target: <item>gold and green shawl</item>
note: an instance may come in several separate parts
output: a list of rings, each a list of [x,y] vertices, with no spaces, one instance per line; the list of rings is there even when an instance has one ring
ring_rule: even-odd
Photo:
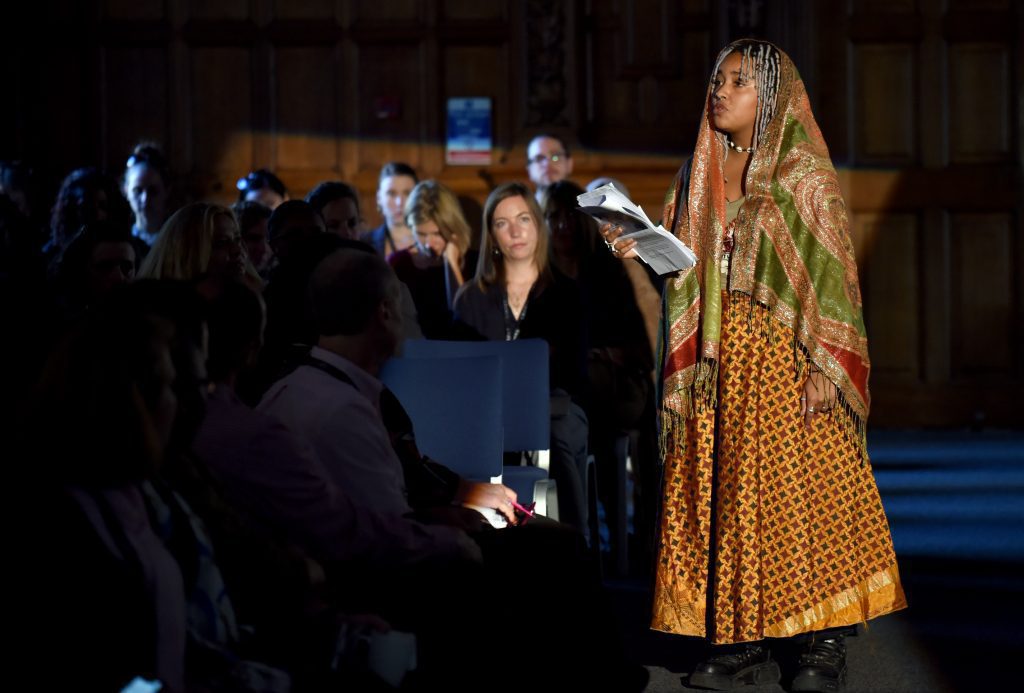
[[[749,296],[752,318],[756,303],[765,307],[771,318],[794,330],[795,378],[801,377],[801,363],[812,362],[837,386],[841,405],[862,452],[869,405],[868,376],[870,368],[857,269],[849,234],[847,212],[825,142],[814,119],[804,85],[792,61],[780,50],[779,81],[775,113],[758,143],[746,177],[746,200],[736,221],[728,287],[719,271],[726,223],[723,166],[725,151],[724,136],[714,130],[709,110],[711,87],[690,168],[681,170],[667,196],[663,220],[696,253],[697,265],[667,280],[664,292],[661,354],[662,372],[662,439],[667,452],[680,449],[679,424],[699,407],[716,406],[718,361],[722,306],[721,295],[724,290]]]

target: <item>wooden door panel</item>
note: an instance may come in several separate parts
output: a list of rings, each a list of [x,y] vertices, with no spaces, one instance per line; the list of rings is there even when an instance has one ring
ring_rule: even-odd
[[[283,170],[335,170],[339,168],[337,137],[337,69],[333,47],[292,47],[275,48],[274,59],[276,120],[273,134],[275,146],[275,164]]]

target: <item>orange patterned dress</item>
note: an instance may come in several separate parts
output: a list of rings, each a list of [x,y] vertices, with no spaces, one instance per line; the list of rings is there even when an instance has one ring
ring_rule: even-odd
[[[815,418],[811,432],[805,430],[800,411],[802,354],[793,350],[793,331],[770,318],[766,309],[744,295],[723,293],[722,325],[717,408],[703,407],[685,421],[684,454],[665,458],[664,504],[660,526],[660,548],[652,628],[670,633],[707,636],[707,607],[712,607],[711,640],[717,643],[753,641],[857,623],[905,607],[889,529],[871,471],[842,422],[843,410]],[[712,484],[716,515],[712,524]],[[713,523],[715,548],[709,545]]]

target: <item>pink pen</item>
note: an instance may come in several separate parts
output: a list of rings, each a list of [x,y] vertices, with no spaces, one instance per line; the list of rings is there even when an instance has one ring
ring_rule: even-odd
[[[517,509],[523,513],[528,517],[532,518],[535,514],[533,510],[535,506],[535,502],[531,503],[528,507],[524,507],[516,501],[512,501],[512,505]]]

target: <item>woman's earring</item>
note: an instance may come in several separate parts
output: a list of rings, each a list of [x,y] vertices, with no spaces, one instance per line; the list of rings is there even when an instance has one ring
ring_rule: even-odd
[[[497,259],[497,257],[501,257],[502,253],[499,247],[496,246],[492,248],[492,253]]]

